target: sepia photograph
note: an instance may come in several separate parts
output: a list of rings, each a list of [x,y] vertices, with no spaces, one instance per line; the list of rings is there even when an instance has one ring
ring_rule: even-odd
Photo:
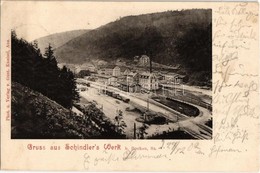
[[[194,8],[151,12],[141,11],[122,11],[105,17],[102,21],[91,24],[91,18],[96,15],[96,18],[101,17],[99,13],[88,15],[84,11],[76,13],[86,17],[86,21],[81,21],[68,19],[73,27],[61,23],[53,26],[51,31],[46,31],[45,26],[35,26],[31,24],[24,26],[15,26],[11,31],[11,120],[11,139],[141,139],[211,140],[212,137],[212,9],[198,9]],[[32,37],[28,37],[28,28],[37,33]]]
[[[97,171],[192,172],[257,172],[259,168],[259,115],[260,110],[259,101],[260,96],[259,87],[259,4],[255,2],[179,2],[93,1],[35,1],[29,0],[16,1],[4,0],[1,7],[1,133],[0,170],[25,171]]]

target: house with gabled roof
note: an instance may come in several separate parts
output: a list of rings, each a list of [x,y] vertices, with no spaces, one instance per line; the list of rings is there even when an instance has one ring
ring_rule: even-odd
[[[150,63],[150,58],[146,55],[142,55],[139,60],[140,65],[143,66],[148,66]]]
[[[120,76],[121,74],[121,70],[119,66],[115,66],[112,71],[112,76]]]
[[[140,92],[141,86],[137,83],[130,83],[126,81],[122,81],[118,82],[119,86],[119,90],[120,89],[127,92],[136,93]]]
[[[158,80],[156,77],[154,73],[146,72],[144,72],[140,74],[139,77],[139,84],[140,84],[142,88],[144,88],[148,90],[155,90],[159,89],[159,85]]]
[[[126,68],[123,73],[123,75],[129,75],[127,74],[131,73],[130,69]]]

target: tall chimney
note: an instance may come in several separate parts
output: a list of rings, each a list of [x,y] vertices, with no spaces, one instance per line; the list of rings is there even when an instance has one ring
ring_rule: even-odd
[[[136,123],[134,123],[134,139],[136,139]]]
[[[150,64],[150,73],[152,73],[152,60],[153,59],[149,58]]]

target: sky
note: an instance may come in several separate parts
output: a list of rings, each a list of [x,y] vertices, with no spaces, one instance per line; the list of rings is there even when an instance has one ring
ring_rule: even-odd
[[[166,11],[169,10],[176,10],[176,4],[159,2],[112,2],[97,2],[75,1],[74,2],[68,1],[45,1],[35,2],[27,1],[19,2],[11,1],[9,5],[10,8],[6,8],[6,10],[10,10],[8,18],[10,18],[12,25],[12,29],[15,29],[18,36],[23,38],[29,41],[51,34],[60,32],[81,29],[94,29],[125,16],[143,14]],[[187,7],[183,2],[178,5],[179,9]],[[13,10],[16,13],[12,13]]]

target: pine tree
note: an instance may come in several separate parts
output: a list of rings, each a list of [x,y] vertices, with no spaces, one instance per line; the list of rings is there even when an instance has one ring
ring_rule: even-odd
[[[33,41],[33,46],[35,50],[37,55],[40,56],[41,56],[41,54],[40,50],[38,46],[38,41],[36,40]]]
[[[11,34],[12,55],[12,80],[20,83],[33,89],[35,88],[35,83],[36,78],[35,73],[35,66],[36,62],[41,60],[41,56],[37,54],[32,44],[29,43],[23,39],[18,39],[14,30]]]
[[[47,96],[55,100],[58,96],[59,86],[60,85],[57,81],[59,73],[58,69],[57,64],[56,58],[55,58],[52,46],[49,43],[49,45],[45,50],[44,57],[45,55],[45,64],[44,62],[45,69],[44,69],[46,77],[47,77],[46,80],[47,83],[45,87],[47,87],[47,88],[46,92]]]
[[[48,59],[50,60],[55,59],[54,52],[52,47],[50,43],[49,43],[48,47],[45,48],[45,51],[44,56]]]
[[[66,108],[70,108],[73,106],[73,102],[77,102],[79,99],[79,95],[77,91],[76,90],[76,82],[73,74],[66,66],[62,66],[64,67],[60,70],[59,80],[62,87],[59,91],[64,93],[60,93],[60,99],[63,104]]]
[[[15,31],[11,31],[12,61],[12,80],[28,87],[39,92],[67,108],[72,108],[74,102],[79,100],[79,96],[76,90],[76,82],[73,74],[70,70],[65,67],[60,70],[57,65],[57,63],[52,46],[50,45],[45,49],[44,58],[39,50],[37,41],[30,43],[23,39],[18,39]]]

